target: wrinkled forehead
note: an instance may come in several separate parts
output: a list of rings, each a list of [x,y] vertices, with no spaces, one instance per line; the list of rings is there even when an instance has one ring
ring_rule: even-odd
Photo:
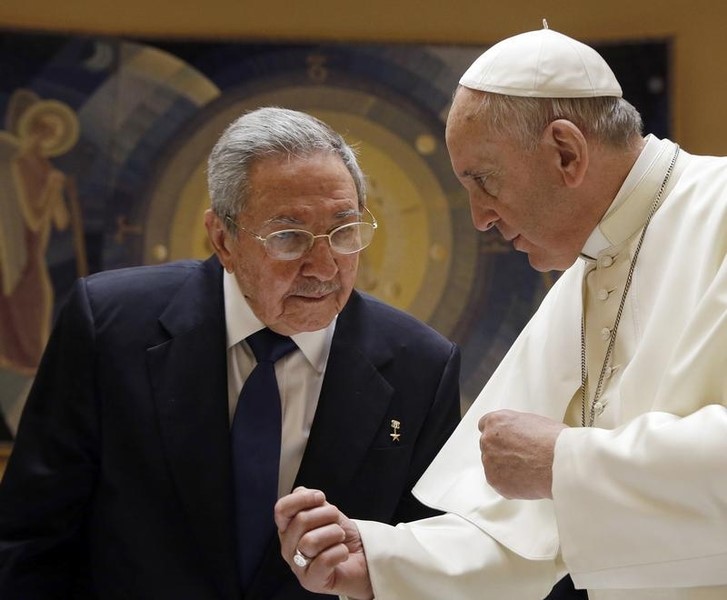
[[[447,129],[454,128],[462,124],[471,124],[476,121],[481,121],[484,116],[483,111],[483,101],[486,93],[460,86],[454,93],[451,106],[447,118]]]
[[[471,134],[475,131],[483,133],[487,126],[486,116],[483,112],[483,101],[484,93],[459,86],[454,95],[451,107],[448,114],[445,133],[448,145],[466,134]]]
[[[275,155],[260,159],[252,165],[249,175],[250,186],[247,204],[248,210],[286,205],[294,206],[299,205],[312,207],[335,204],[346,205],[351,204],[355,209],[358,204],[357,194],[354,180],[340,157],[331,153],[324,152],[303,156]]]

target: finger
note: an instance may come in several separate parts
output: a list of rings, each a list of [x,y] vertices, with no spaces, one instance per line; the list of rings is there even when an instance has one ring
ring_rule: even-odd
[[[320,490],[313,490],[302,487],[298,487],[290,494],[279,499],[275,505],[274,514],[275,522],[279,531],[285,532],[291,520],[301,511],[325,504],[325,495]]]
[[[310,532],[332,525],[337,525],[341,514],[335,506],[325,503],[324,505],[300,511],[290,520],[285,531],[279,531],[281,551],[287,562],[291,559],[296,549],[300,548],[303,553],[309,556],[316,554],[317,548],[301,544],[301,538]],[[315,541],[317,535],[313,534],[310,539]],[[326,544],[321,544],[320,549],[334,542]],[[340,538],[336,537],[334,541],[338,542]]]
[[[297,566],[293,567],[293,571],[296,576],[304,587],[308,590],[317,593],[330,593],[335,585],[337,568],[349,558],[349,552],[345,545],[339,544],[323,551],[315,557],[304,567]]]
[[[298,572],[302,571],[302,575],[310,582],[315,582],[316,587],[320,590],[324,591],[331,586],[334,573],[337,567],[349,558],[349,549],[342,543],[327,548],[314,557],[305,569],[297,569]]]
[[[334,524],[338,524],[340,517],[340,513],[335,506],[325,503],[324,505],[311,508],[300,511],[295,516],[291,518],[285,531],[278,531],[281,539],[293,540],[297,543],[305,534],[311,531]]]
[[[299,540],[296,549],[300,550],[306,557],[314,558],[331,548],[344,543],[346,536],[344,530],[336,523],[329,523],[306,532]]]
[[[487,419],[488,419],[488,414],[484,414],[479,420],[478,423],[478,428],[481,433],[484,433],[485,428]]]
[[[297,487],[293,489],[291,493],[303,492],[308,491],[318,491],[318,490],[306,488],[305,486],[297,486]]]
[[[486,448],[488,444],[488,440],[491,433],[490,413],[485,415],[481,417],[478,423],[478,427],[480,432],[479,446],[483,462],[486,451]]]

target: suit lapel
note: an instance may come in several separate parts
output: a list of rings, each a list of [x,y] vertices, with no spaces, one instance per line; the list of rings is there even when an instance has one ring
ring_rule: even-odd
[[[393,391],[387,382],[380,375],[374,363],[355,346],[335,336],[318,405],[296,484],[324,489],[333,497],[344,495],[348,485],[380,428],[381,422],[389,404]]]
[[[160,431],[176,490],[187,515],[193,537],[199,544],[200,554],[208,560],[208,565],[225,598],[240,597],[239,586],[236,574],[234,529],[232,525],[232,496],[227,397],[226,346],[221,270],[216,260],[210,259],[190,276],[160,318],[160,322],[170,336],[168,340],[148,349],[148,363],[159,420]]]

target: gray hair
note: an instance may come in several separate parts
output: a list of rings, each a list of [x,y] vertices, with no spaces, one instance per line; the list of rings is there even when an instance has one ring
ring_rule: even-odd
[[[557,119],[565,119],[576,125],[586,137],[600,143],[618,148],[628,148],[637,139],[641,138],[643,125],[639,111],[623,98],[611,97],[571,98],[539,98],[510,96],[492,93],[483,93],[477,112],[486,114],[489,124],[495,134],[505,135],[516,140],[524,150],[534,150],[548,124]]]
[[[304,158],[320,152],[329,152],[339,157],[351,175],[356,189],[359,207],[364,207],[366,198],[366,186],[365,177],[357,161],[355,152],[340,135],[323,122],[312,116],[298,111],[274,107],[264,107],[244,114],[229,125],[214,146],[208,160],[207,178],[212,210],[222,219],[229,216],[234,221],[248,199],[251,189],[249,174],[251,166],[258,160],[277,155]]]

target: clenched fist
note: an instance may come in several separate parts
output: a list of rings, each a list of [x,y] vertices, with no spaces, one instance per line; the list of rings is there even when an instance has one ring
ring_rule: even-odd
[[[481,458],[488,483],[506,498],[533,499],[552,498],[552,469],[555,443],[559,434],[566,426],[562,423],[539,415],[508,410],[497,410],[483,416],[479,421]]]

